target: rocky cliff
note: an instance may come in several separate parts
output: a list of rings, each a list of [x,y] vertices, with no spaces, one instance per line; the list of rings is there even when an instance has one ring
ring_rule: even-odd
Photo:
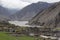
[[[47,35],[51,36],[60,37],[60,2],[56,2],[58,3],[55,3],[50,7],[39,13],[29,21],[30,26],[31,25],[34,25],[39,26],[37,25],[41,26],[40,29],[41,27],[41,32],[39,33],[43,33],[41,34],[47,36]]]
[[[40,13],[39,13],[29,21],[31,25],[32,24],[44,26],[56,26],[57,27],[60,23],[59,19],[60,21],[60,2],[58,2],[54,4],[50,7],[46,9]],[[57,24],[58,24],[58,25],[57,26]]]

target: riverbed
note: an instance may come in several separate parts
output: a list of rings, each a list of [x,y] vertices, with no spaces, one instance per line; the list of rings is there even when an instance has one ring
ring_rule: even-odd
[[[30,25],[25,25],[29,22],[27,21],[9,21],[9,23],[19,26],[28,26]]]
[[[26,25],[30,22],[28,21],[9,21],[10,24],[13,24],[17,26],[24,27],[40,27],[42,26],[32,25]]]

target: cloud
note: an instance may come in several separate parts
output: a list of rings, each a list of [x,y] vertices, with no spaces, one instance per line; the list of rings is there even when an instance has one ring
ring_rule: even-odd
[[[14,9],[18,8],[19,9],[20,8],[21,9],[28,5],[32,3],[35,3],[39,1],[47,2],[52,3],[50,2],[55,2],[60,1],[60,0],[0,0],[0,4],[1,4],[5,7],[10,8],[14,8]]]
[[[20,0],[25,2],[34,3],[39,1],[41,0]]]
[[[30,4],[31,3],[21,1],[19,0],[1,0],[1,4],[5,7],[10,8],[20,8],[20,9],[25,7],[26,6]]]
[[[56,2],[60,1],[60,0],[20,0],[23,1],[31,3],[35,3],[39,1],[47,2],[52,3],[52,2]]]

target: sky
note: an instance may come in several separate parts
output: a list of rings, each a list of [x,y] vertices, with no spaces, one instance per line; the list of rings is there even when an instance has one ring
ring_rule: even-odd
[[[40,1],[51,3],[60,1],[60,0],[0,0],[0,3],[3,7],[15,9],[21,9],[27,6],[28,5],[30,5],[32,3],[36,3]]]
[[[23,8],[31,3],[21,1],[19,0],[1,0],[1,2],[0,2],[3,7],[11,8],[16,9],[18,8],[19,9]]]

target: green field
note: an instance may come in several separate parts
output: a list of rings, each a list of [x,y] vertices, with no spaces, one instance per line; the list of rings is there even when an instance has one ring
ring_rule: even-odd
[[[0,32],[0,40],[35,40],[33,39],[35,38],[26,36],[20,37],[16,37],[9,35],[4,32]]]

